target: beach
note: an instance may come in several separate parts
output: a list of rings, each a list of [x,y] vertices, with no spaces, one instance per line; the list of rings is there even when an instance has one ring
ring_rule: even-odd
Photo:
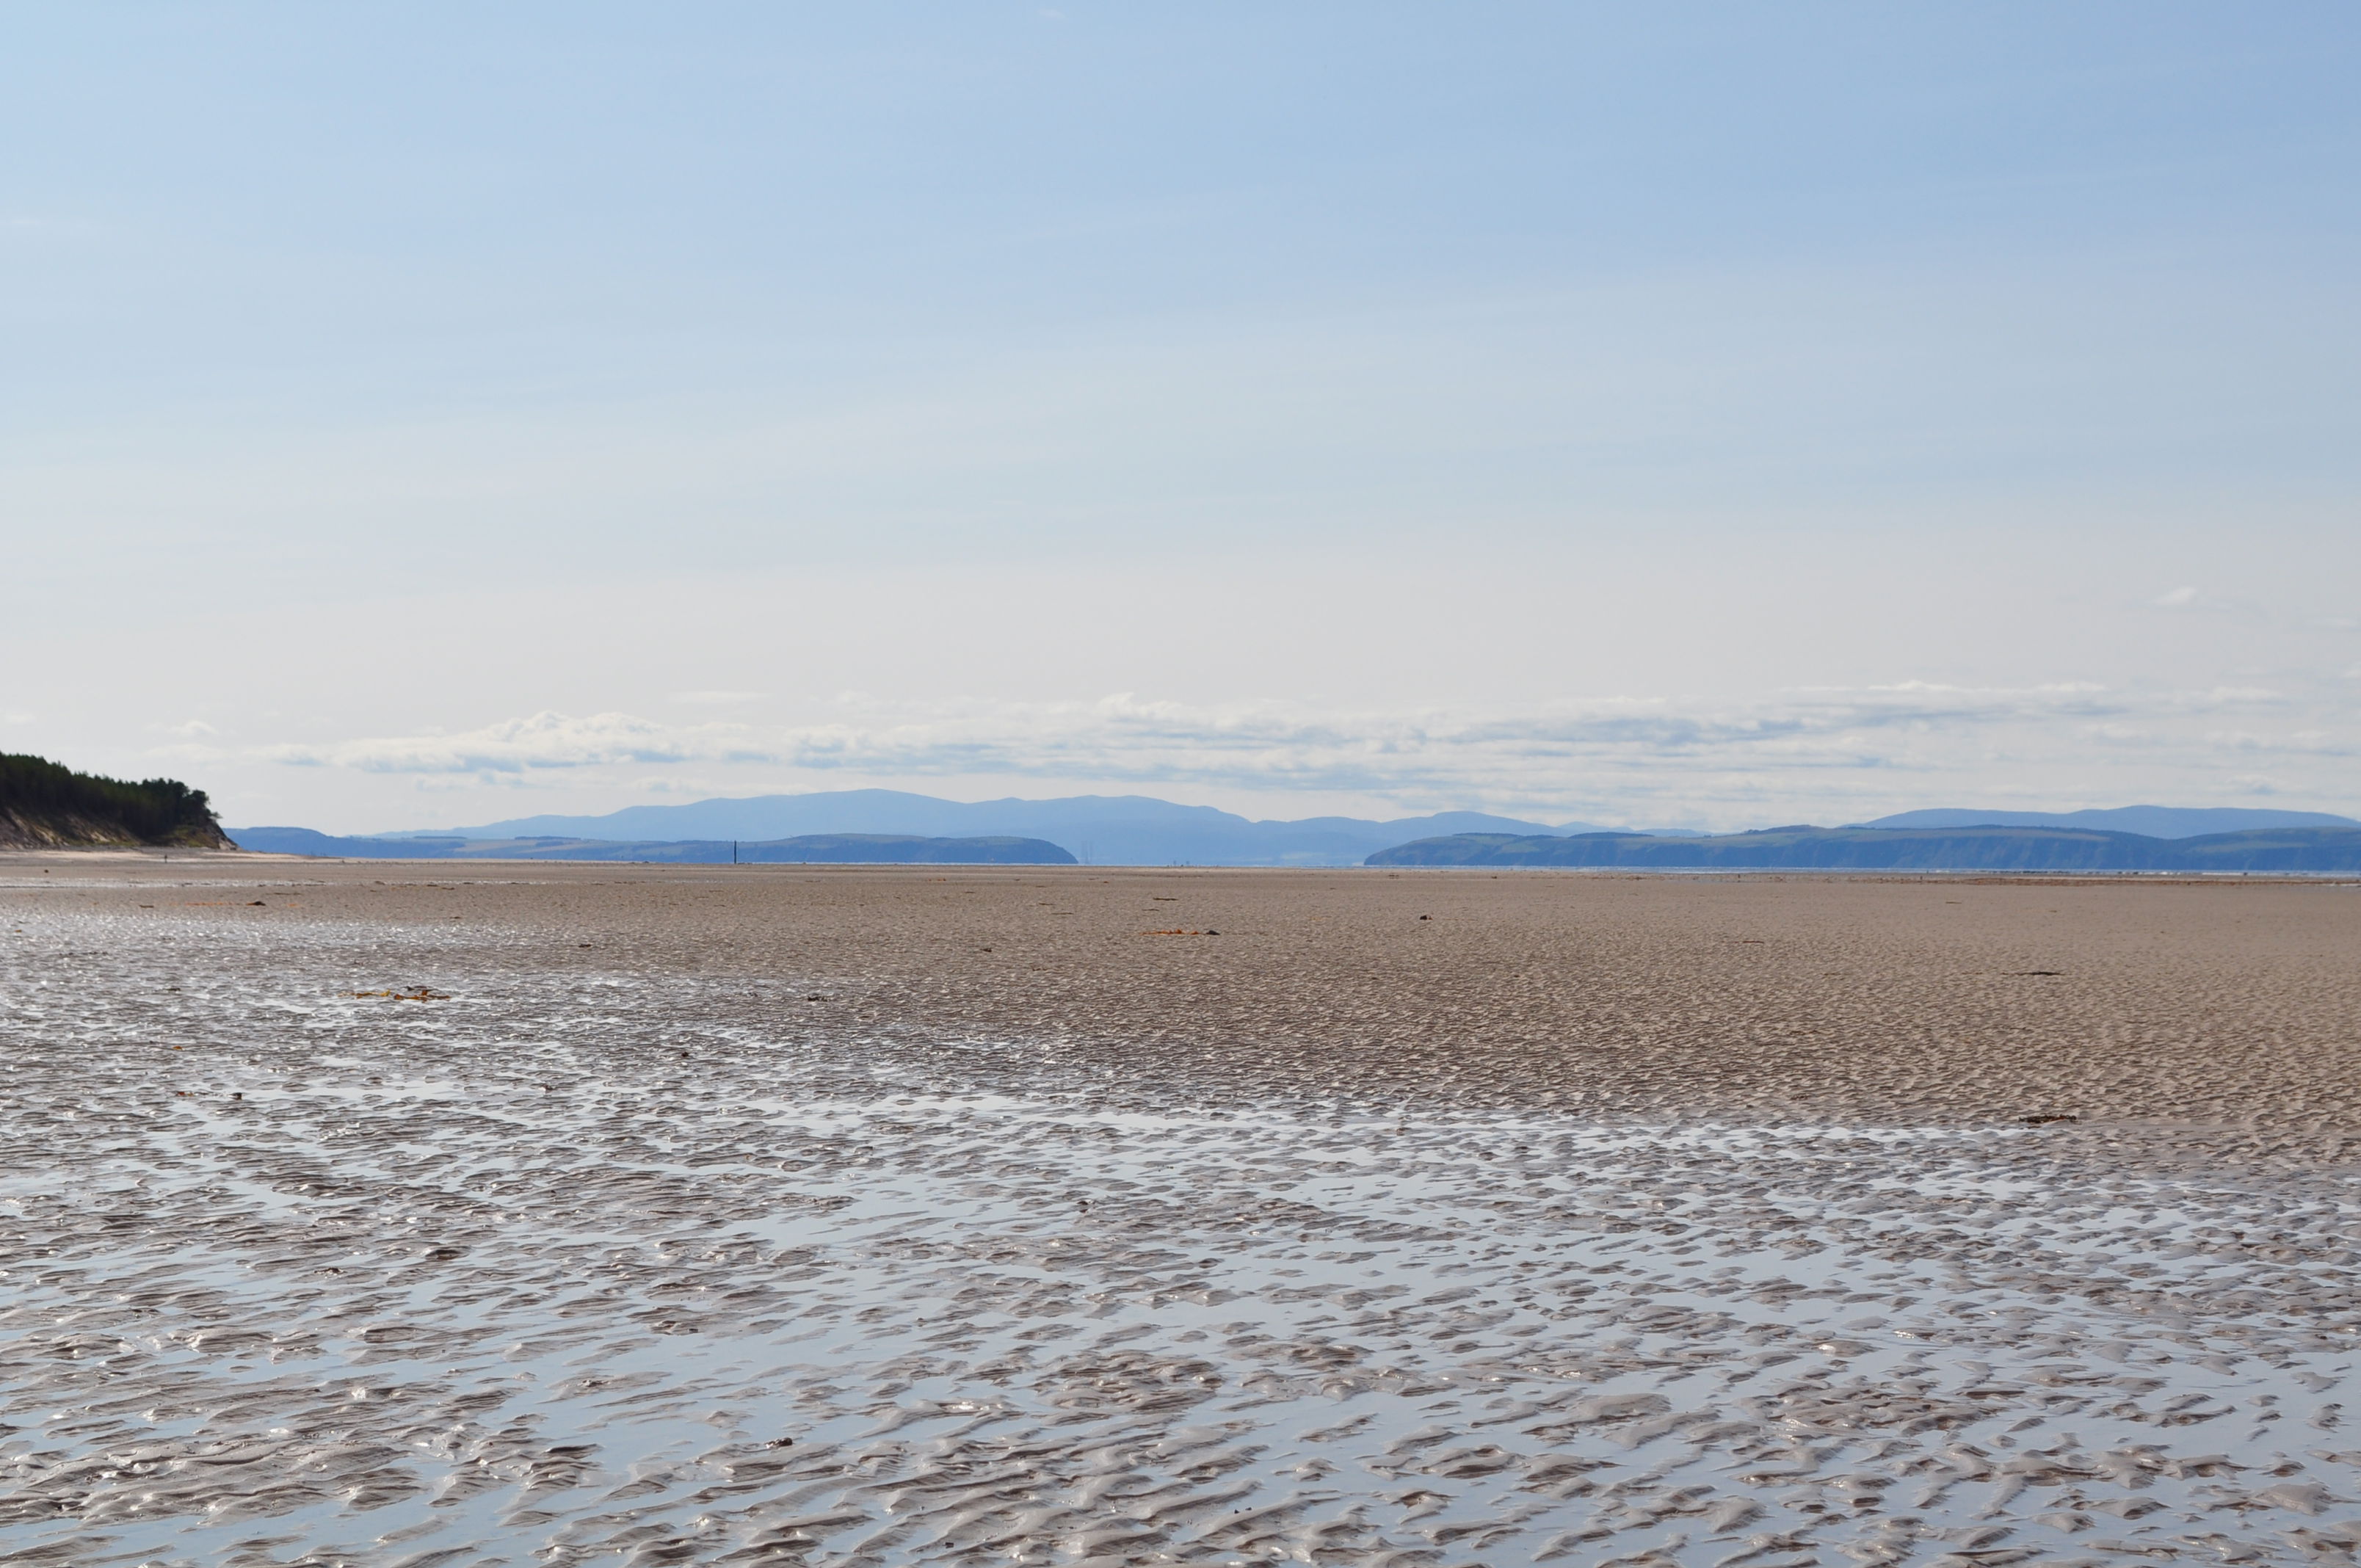
[[[2361,1543],[2361,1443],[2343,1420],[2361,1339],[2361,886],[2330,881],[1633,875],[1459,872],[724,867],[322,861],[178,852],[1,856],[0,1558],[37,1563],[1940,1563],[2348,1561]]]

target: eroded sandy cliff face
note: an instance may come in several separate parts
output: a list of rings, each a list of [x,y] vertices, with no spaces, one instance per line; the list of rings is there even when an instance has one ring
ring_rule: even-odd
[[[238,847],[218,828],[185,825],[159,839],[142,839],[119,824],[76,813],[49,813],[0,808],[0,849],[175,847],[233,850]]]

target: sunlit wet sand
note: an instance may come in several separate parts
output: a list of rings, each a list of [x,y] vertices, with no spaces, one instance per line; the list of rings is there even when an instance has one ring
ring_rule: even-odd
[[[27,855],[0,861],[0,1559],[30,1563],[1627,1563],[2345,1562],[2361,1543],[2361,1440],[2345,1425],[2361,1328],[2355,1265],[2361,1238],[2361,891],[2349,886],[1626,879],[1533,875],[492,867]]]

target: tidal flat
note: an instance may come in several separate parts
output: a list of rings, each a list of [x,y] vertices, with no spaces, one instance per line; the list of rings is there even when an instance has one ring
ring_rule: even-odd
[[[1408,872],[338,863],[182,853],[0,856],[0,1562],[58,1565],[995,1564],[1895,1564],[2346,1563],[2361,1549],[2361,888],[2346,883]]]

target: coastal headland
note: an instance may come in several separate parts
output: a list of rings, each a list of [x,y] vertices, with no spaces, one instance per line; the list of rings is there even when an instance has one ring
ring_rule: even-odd
[[[174,779],[158,778],[134,782],[81,773],[35,755],[0,752],[0,851],[53,848],[170,846],[191,849],[233,850],[236,848],[224,834],[205,794]]]

